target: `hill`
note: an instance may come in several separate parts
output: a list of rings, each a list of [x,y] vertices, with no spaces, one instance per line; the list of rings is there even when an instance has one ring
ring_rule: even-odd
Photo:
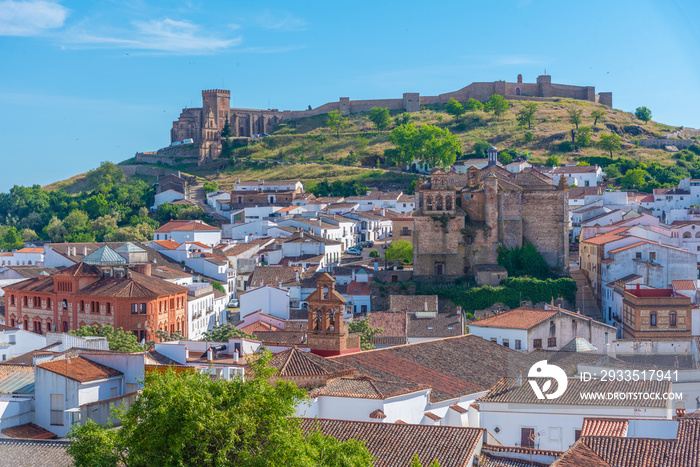
[[[586,101],[561,98],[536,102],[537,107],[531,130],[518,124],[516,114],[530,101],[512,100],[508,111],[501,117],[482,111],[470,111],[459,117],[450,116],[443,105],[424,106],[419,112],[410,113],[410,120],[418,125],[429,124],[448,129],[460,140],[462,152],[458,159],[474,157],[475,142],[484,141],[499,148],[529,154],[531,163],[543,163],[549,156],[556,155],[562,164],[606,156],[605,152],[595,146],[601,135],[615,133],[622,137],[621,150],[614,153],[614,159],[629,159],[645,166],[655,163],[661,166],[677,165],[669,151],[638,146],[638,140],[665,136],[677,128],[652,121],[644,123],[631,114]],[[267,137],[231,139],[233,159],[220,159],[209,168],[201,168],[191,165],[180,165],[171,167],[197,177],[202,181],[217,181],[222,189],[231,188],[236,179],[264,179],[268,180],[297,178],[307,183],[323,179],[348,181],[359,180],[368,186],[390,188],[407,187],[416,176],[402,172],[398,168],[386,166],[385,151],[394,147],[388,137],[395,123],[385,131],[377,131],[364,112],[348,116],[348,124],[337,137],[326,125],[327,114],[287,122],[279,125]],[[571,141],[569,115],[571,109],[580,110],[582,120],[578,127],[591,127],[591,146],[572,149],[566,141]],[[70,192],[92,189],[82,175],[45,187],[51,189],[59,186]],[[604,116],[594,125],[593,110],[603,110]],[[122,166],[134,164],[132,159],[122,162]],[[141,176],[144,181],[150,182],[150,178]]]

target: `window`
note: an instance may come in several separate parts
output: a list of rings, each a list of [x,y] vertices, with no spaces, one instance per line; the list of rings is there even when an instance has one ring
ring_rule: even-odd
[[[443,275],[444,273],[444,263],[440,262],[436,262],[435,265],[435,275]]]
[[[99,302],[92,301],[91,304],[91,313],[99,313]]]
[[[106,314],[111,314],[111,303],[107,302],[109,303],[106,303]]]
[[[40,308],[41,306],[41,301],[40,297],[34,297],[33,300],[33,304],[34,308]]]
[[[554,347],[556,347],[557,343],[556,344],[557,340],[556,337],[552,337],[548,338],[548,346],[549,348]]]
[[[402,235],[404,236],[408,236],[410,232],[409,228],[407,227],[403,227],[401,236]]]
[[[10,297],[10,305],[15,306],[15,297],[16,296],[12,295]]]
[[[62,301],[62,308],[63,310],[67,310],[68,306],[67,301],[68,300],[64,299]]]
[[[28,306],[28,298],[29,297],[25,296],[23,298],[23,306]]]
[[[51,308],[51,299],[49,298],[47,298],[46,303],[46,308],[50,310]]]
[[[657,326],[657,317],[656,312],[651,312],[650,317],[650,326],[655,327]]]
[[[509,339],[502,339],[502,345],[506,347],[509,347]]]
[[[118,395],[117,392],[117,387],[113,387],[111,388],[110,389],[110,397],[116,397]]]
[[[642,259],[642,255],[641,252],[636,252],[636,256],[635,256],[637,260],[641,260]]]
[[[79,309],[81,312],[85,312],[85,303],[82,299],[80,302],[80,306]]]
[[[605,339],[605,345],[608,345],[609,341],[609,337],[607,332],[606,331],[604,335]]]
[[[63,426],[64,424],[63,417],[64,403],[64,399],[62,394],[50,394],[51,402],[51,418],[50,425]]]
[[[649,260],[651,261],[655,261],[656,259],[656,252],[649,252]]]
[[[497,338],[495,337],[493,337],[489,340],[491,340],[491,342],[497,343]]]
[[[575,441],[578,441],[579,437],[580,438],[582,431],[582,430],[575,429]]]
[[[676,313],[675,311],[671,311],[669,317],[669,325],[672,327],[676,327],[677,323],[676,317]]]
[[[534,339],[533,342],[533,348],[536,349],[541,349],[542,347],[542,339]]]
[[[520,339],[516,339],[515,342],[515,350],[521,350],[521,341]]]
[[[572,319],[572,330],[574,337],[576,337],[577,329],[577,323],[576,319]]]
[[[361,305],[361,313],[366,313],[367,311],[367,305]]]

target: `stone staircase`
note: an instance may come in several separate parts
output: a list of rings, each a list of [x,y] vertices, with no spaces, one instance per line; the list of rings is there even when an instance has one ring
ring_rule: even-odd
[[[570,269],[570,275],[572,279],[574,279],[577,285],[576,306],[581,312],[581,313],[586,316],[603,322],[603,316],[596,300],[593,294],[592,289],[584,273],[579,269]]]
[[[188,200],[194,204],[201,207],[206,207],[206,200],[203,188],[203,185],[193,185],[195,186],[190,186],[189,191],[189,195]]]

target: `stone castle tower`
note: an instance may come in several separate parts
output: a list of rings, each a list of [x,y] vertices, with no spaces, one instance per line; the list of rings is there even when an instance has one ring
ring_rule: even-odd
[[[568,267],[568,217],[567,186],[555,186],[549,178],[534,170],[513,174],[495,164],[481,169],[471,166],[465,175],[437,168],[432,171],[429,182],[422,184],[416,192],[416,210],[414,214],[414,277],[443,277],[447,280],[474,274],[474,266],[484,264],[497,264],[498,247],[521,247],[524,242],[531,242],[551,267],[564,272]]]

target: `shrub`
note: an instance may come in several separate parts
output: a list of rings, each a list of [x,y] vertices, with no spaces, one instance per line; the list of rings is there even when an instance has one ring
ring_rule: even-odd
[[[528,142],[529,142],[533,141],[535,136],[533,132],[531,131],[526,131],[523,136],[523,141]]]

